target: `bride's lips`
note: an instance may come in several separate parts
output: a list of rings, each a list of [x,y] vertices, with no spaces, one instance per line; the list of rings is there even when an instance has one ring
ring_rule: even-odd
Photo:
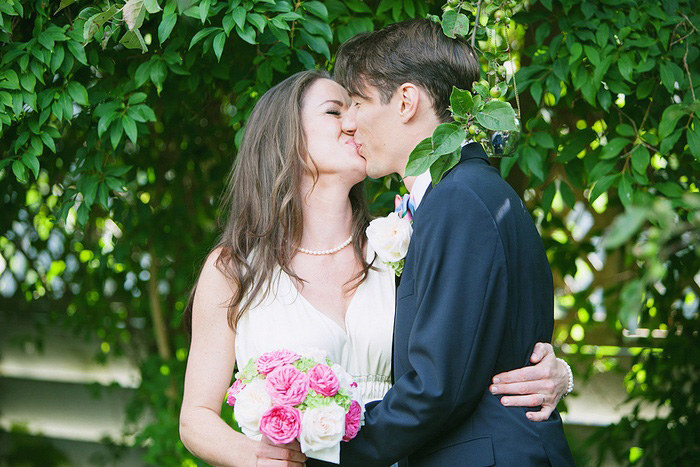
[[[360,152],[361,145],[358,145],[353,139],[349,139],[346,144],[351,145],[355,150],[355,152],[359,155],[361,155]]]

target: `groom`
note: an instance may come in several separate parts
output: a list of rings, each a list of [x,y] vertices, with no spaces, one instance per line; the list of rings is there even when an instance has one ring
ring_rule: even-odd
[[[433,187],[429,173],[405,181],[415,206],[413,233],[397,295],[393,365],[395,384],[380,403],[368,406],[365,425],[354,440],[342,446],[342,465],[387,466],[404,458],[409,466],[574,465],[557,410],[548,419],[537,424],[528,419],[526,408],[505,406],[488,388],[493,375],[527,365],[536,342],[549,342],[553,331],[553,288],[550,268],[539,234],[520,198],[491,165],[478,142],[463,147],[460,163]],[[337,55],[335,78],[350,91],[354,105],[343,120],[344,132],[353,133],[361,155],[366,159],[368,175],[376,179],[394,172],[402,176],[411,150],[441,123],[450,121],[449,98],[453,86],[468,90],[480,76],[479,62],[471,48],[464,42],[446,37],[438,24],[425,20],[414,20],[389,26],[379,31],[357,35],[342,45]]]

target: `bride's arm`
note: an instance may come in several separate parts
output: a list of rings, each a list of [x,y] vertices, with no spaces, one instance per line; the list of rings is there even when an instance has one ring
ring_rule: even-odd
[[[192,337],[185,378],[184,394],[180,417],[180,436],[183,443],[192,454],[210,464],[219,466],[256,466],[256,450],[265,452],[267,457],[275,457],[273,450],[279,450],[281,456],[290,456],[288,451],[272,446],[266,446],[237,432],[221,419],[220,412],[227,388],[230,384],[235,362],[234,345],[235,336],[227,322],[227,306],[233,294],[232,285],[214,264],[220,251],[216,250],[208,257],[199,279],[195,295],[192,315]]]
[[[532,421],[547,421],[561,399],[573,390],[573,376],[569,366],[564,360],[556,358],[552,345],[548,343],[536,343],[530,360],[534,365],[495,375],[489,390],[494,394],[507,395],[501,398],[501,404],[509,406],[541,407],[539,411],[528,412],[527,417]]]

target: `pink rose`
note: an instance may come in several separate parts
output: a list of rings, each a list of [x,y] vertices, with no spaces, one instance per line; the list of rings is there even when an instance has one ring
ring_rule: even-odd
[[[345,428],[345,434],[343,438],[343,441],[347,442],[351,440],[356,436],[359,431],[362,414],[362,408],[356,400],[352,400],[350,408],[346,415]]]
[[[256,363],[258,372],[263,375],[266,375],[276,368],[283,365],[293,363],[298,360],[299,360],[300,356],[294,352],[284,349],[266,353],[259,357]]]
[[[332,397],[337,394],[340,386],[340,382],[338,378],[330,367],[322,364],[318,364],[308,371],[308,376],[310,380],[310,387],[320,394],[326,397]]]
[[[268,374],[265,381],[267,391],[274,403],[280,405],[288,405],[293,406],[302,403],[306,398],[309,388],[309,377],[291,365],[284,365],[278,367]]]
[[[267,410],[261,418],[260,425],[260,431],[276,444],[288,444],[299,436],[301,429],[301,412],[297,409],[292,407],[276,405]]]
[[[241,391],[246,386],[241,379],[237,379],[227,391],[227,404],[233,407],[236,401],[236,397]]]

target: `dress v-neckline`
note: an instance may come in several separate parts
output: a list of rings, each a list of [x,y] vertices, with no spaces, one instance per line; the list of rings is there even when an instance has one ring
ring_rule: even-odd
[[[325,313],[320,310],[304,296],[302,292],[297,288],[292,279],[287,273],[282,270],[282,272],[287,279],[291,288],[304,303],[315,312],[336,326],[346,337],[349,335],[347,329],[347,319],[354,304],[357,296],[360,292],[360,290],[367,281],[367,277],[362,283],[361,282],[355,290],[351,299],[344,313],[344,319],[342,325],[337,321]]]

